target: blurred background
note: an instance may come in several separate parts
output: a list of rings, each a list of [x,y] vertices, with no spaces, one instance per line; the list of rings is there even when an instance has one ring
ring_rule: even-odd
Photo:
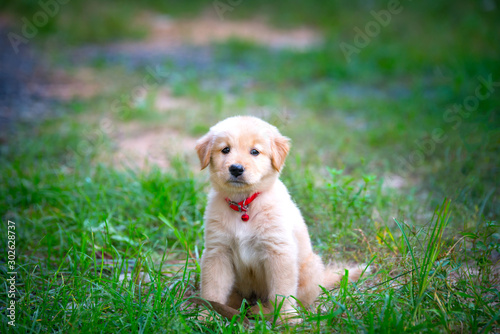
[[[40,332],[56,327],[63,331],[94,330],[85,319],[100,319],[103,331],[116,332],[122,325],[121,314],[129,312],[131,329],[143,328],[143,322],[163,331],[201,326],[174,308],[158,310],[164,291],[179,286],[196,292],[199,267],[195,266],[203,248],[203,213],[208,185],[206,171],[200,173],[194,143],[215,123],[231,115],[255,115],[277,126],[293,143],[282,178],[305,216],[315,249],[327,260],[334,259],[371,263],[376,270],[370,285],[413,272],[434,246],[441,260],[421,276],[433,278],[426,305],[431,311],[418,313],[420,300],[413,306],[413,290],[406,290],[407,276],[364,294],[352,327],[338,327],[346,318],[336,316],[338,305],[328,300],[331,328],[379,328],[421,331],[424,325],[437,330],[472,332],[498,325],[498,268],[500,236],[497,220],[500,208],[498,181],[500,153],[500,3],[496,0],[459,1],[437,0],[271,1],[255,0],[143,0],[0,0],[0,215],[17,223],[19,290],[19,328],[35,328]],[[126,300],[114,292],[131,271],[161,275],[160,303],[146,302],[131,292]],[[433,226],[447,225],[442,235],[434,239]],[[392,323],[382,316],[390,306],[395,315]],[[439,297],[455,309],[444,311]],[[452,205],[438,207],[447,198]],[[159,315],[151,321],[149,310]],[[2,224],[2,235],[7,235],[7,227]],[[0,272],[8,272],[0,262]]]
[[[499,41],[500,37],[499,10],[496,0],[466,1],[272,1],[105,1],[56,0],[26,1],[2,1],[0,23],[2,27],[0,87],[2,142],[11,148],[20,131],[37,134],[41,125],[66,116],[63,126],[51,134],[58,143],[82,156],[93,153],[92,160],[112,164],[130,162],[141,167],[146,160],[163,167],[168,167],[172,156],[184,155],[193,160],[193,142],[215,122],[229,115],[251,113],[279,126],[294,142],[294,154],[314,166],[328,166],[353,172],[363,169],[382,177],[390,187],[409,188],[440,197],[452,197],[470,208],[480,207],[480,214],[498,215],[498,185],[497,181],[499,152],[498,111],[500,98]],[[68,131],[75,142],[65,140]]]

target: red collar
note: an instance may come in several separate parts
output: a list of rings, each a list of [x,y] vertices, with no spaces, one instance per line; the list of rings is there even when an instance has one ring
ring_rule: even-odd
[[[249,216],[246,212],[248,209],[248,205],[261,193],[257,192],[251,196],[240,202],[236,202],[232,201],[228,198],[225,199],[231,209],[232,209],[239,212],[245,212],[241,217],[241,219],[245,222],[249,220]]]

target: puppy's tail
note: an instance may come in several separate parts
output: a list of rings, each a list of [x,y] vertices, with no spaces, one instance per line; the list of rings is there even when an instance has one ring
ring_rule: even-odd
[[[353,282],[358,280],[366,267],[367,266],[361,265],[349,265],[341,263],[334,263],[328,265],[325,269],[323,278],[323,282],[322,286],[329,290],[337,286],[345,275],[345,271],[348,270],[348,277],[349,281]],[[369,270],[368,268],[365,272]]]

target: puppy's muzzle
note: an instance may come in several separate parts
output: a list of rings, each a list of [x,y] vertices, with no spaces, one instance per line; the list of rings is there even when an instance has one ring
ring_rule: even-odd
[[[229,167],[229,171],[232,176],[236,178],[237,177],[243,174],[244,170],[244,168],[242,165],[238,164],[234,164]]]

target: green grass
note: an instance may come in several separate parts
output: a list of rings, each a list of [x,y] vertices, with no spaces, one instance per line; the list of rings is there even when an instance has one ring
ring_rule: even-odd
[[[229,18],[248,18],[263,12],[277,26],[313,25],[325,33],[326,42],[317,48],[299,52],[271,49],[237,40],[211,46],[213,59],[209,68],[198,68],[195,60],[182,66],[167,59],[159,64],[170,76],[157,87],[151,87],[143,104],[136,105],[117,115],[109,109],[115,99],[130,98],[132,89],[143,81],[148,67],[99,57],[77,65],[61,50],[68,44],[101,43],[122,38],[139,38],[145,31],[129,23],[140,8],[177,16],[194,15],[205,8],[207,2],[128,2],[83,3],[75,0],[37,36],[35,46],[52,66],[72,71],[78,66],[93,68],[106,88],[97,97],[51,104],[62,113],[34,124],[22,124],[0,148],[0,234],[7,240],[7,219],[16,223],[16,327],[8,327],[6,314],[9,271],[6,260],[1,260],[1,332],[113,332],[245,333],[250,332],[450,332],[479,333],[499,331],[498,259],[500,240],[498,189],[499,92],[481,101],[472,114],[449,123],[444,116],[447,109],[474,94],[481,76],[500,80],[498,26],[493,12],[484,11],[478,3],[408,2],[403,13],[348,64],[337,45],[353,39],[353,28],[370,21],[369,10],[384,8],[385,3],[347,5],[336,2],[289,2],[245,1],[228,14]],[[189,304],[189,298],[199,290],[199,260],[203,250],[203,215],[208,184],[205,173],[193,172],[193,150],[172,158],[170,168],[138,171],[117,166],[106,159],[117,148],[109,135],[99,131],[99,121],[107,116],[116,128],[132,123],[147,126],[158,124],[194,137],[202,135],[214,121],[234,114],[250,112],[264,117],[292,139],[292,147],[282,178],[307,221],[314,248],[325,261],[345,260],[372,265],[358,283],[344,282],[333,291],[324,291],[313,309],[299,311],[303,322],[294,327],[255,317],[248,328],[240,317],[228,321],[215,313],[212,320],[198,319],[200,309]],[[202,106],[162,112],[153,108],[157,92],[165,86],[177,97],[192,100]],[[37,1],[1,4],[13,16],[33,15],[38,9]],[[447,139],[425,151],[434,130],[442,129]],[[425,159],[409,166],[401,161],[422,150]],[[387,186],[399,177],[403,182],[398,188]],[[1,254],[7,254],[7,242],[1,241]]]
[[[7,152],[8,159],[3,160],[2,196],[8,209],[2,215],[16,222],[18,303],[16,330],[38,332],[55,331],[72,332],[91,331],[114,332],[118,330],[150,332],[247,332],[242,322],[235,319],[229,326],[220,316],[209,322],[197,320],[197,310],[187,307],[183,299],[198,288],[199,268],[195,265],[175,265],[175,260],[198,259],[202,248],[202,219],[205,183],[196,177],[181,161],[169,171],[154,170],[150,172],[117,171],[102,165],[92,165],[71,150],[64,154],[60,153],[77,142],[78,133],[68,132],[57,146],[51,135],[44,135],[30,143],[27,134],[22,135],[24,151]],[[309,170],[301,168],[301,161],[291,161],[283,178],[307,218],[316,248],[323,256],[369,262],[376,270],[356,284],[343,284],[338,288],[321,296],[317,309],[301,312],[304,322],[295,329],[309,332],[338,331],[342,332],[463,331],[488,331],[499,316],[493,304],[499,297],[489,268],[488,257],[495,248],[498,252],[498,226],[492,222],[460,240],[444,236],[454,205],[447,202],[435,210],[436,218],[417,220],[418,226],[396,221],[400,231],[387,219],[377,220],[372,217],[375,207],[385,218],[393,208],[410,208],[397,215],[408,220],[414,200],[401,201],[383,189],[374,176],[367,175],[358,179],[333,168],[323,180]],[[258,319],[252,324],[259,331],[281,331],[287,328]],[[153,283],[142,283],[140,279],[123,280],[119,274],[127,272],[133,277],[140,272],[148,272]],[[27,164],[49,143],[51,147],[36,166]],[[480,273],[476,276],[458,268],[468,266],[476,267]],[[7,331],[4,313],[2,331]],[[103,252],[114,260],[103,260]],[[2,235],[6,235],[6,225],[2,224]],[[454,272],[460,275],[447,280]]]

